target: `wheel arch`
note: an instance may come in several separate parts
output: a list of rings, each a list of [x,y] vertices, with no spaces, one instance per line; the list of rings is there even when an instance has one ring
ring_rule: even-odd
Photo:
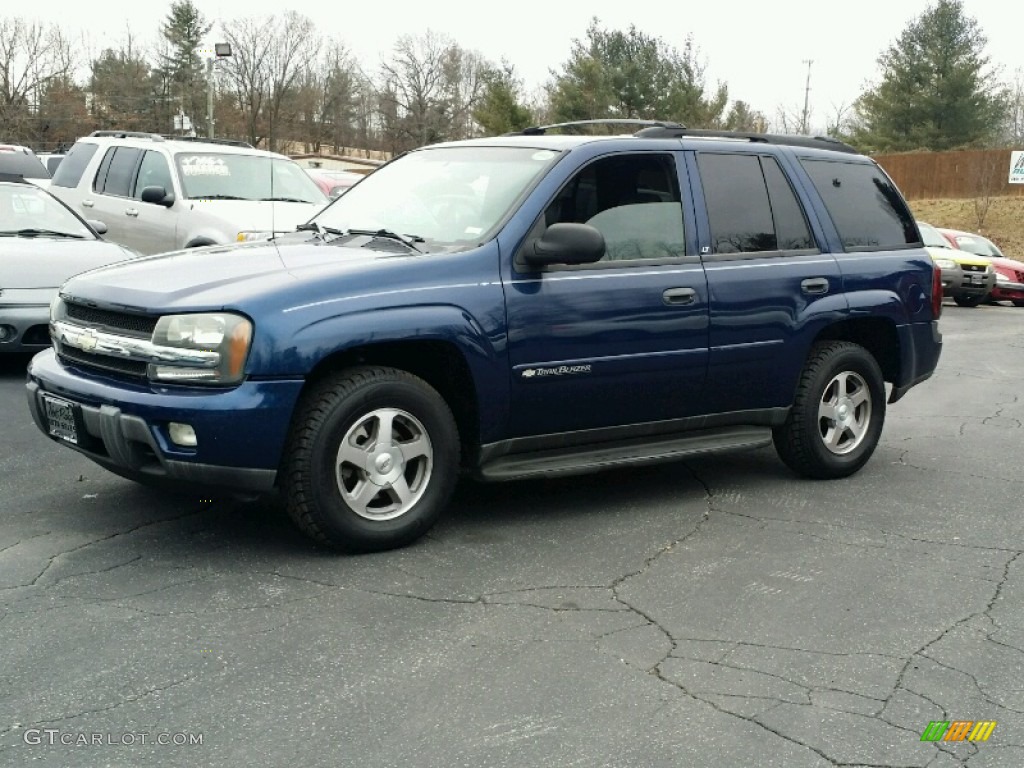
[[[830,325],[822,329],[814,340],[815,344],[828,341],[849,341],[864,347],[876,360],[886,382],[895,383],[902,381],[902,361],[900,337],[895,324],[891,319],[880,317],[866,317],[844,320]]]

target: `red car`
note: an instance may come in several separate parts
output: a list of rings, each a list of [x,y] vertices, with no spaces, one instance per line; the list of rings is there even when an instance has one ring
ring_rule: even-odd
[[[306,168],[306,172],[322,191],[332,200],[338,197],[363,178],[363,174],[348,171]]]
[[[1016,260],[1007,258],[993,242],[982,236],[972,233],[948,229],[940,229],[940,231],[954,247],[988,259],[996,272],[996,282],[989,296],[992,301],[1011,301],[1015,307],[1024,307],[1024,263]]]

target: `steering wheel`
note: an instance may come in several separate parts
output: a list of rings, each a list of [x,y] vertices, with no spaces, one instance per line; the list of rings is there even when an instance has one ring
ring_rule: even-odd
[[[465,233],[467,227],[474,225],[479,221],[479,206],[476,197],[463,194],[445,194],[434,198],[427,203],[428,210],[438,224],[443,229],[460,235]]]

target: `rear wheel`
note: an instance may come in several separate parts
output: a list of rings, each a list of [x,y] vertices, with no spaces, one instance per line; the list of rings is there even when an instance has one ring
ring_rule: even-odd
[[[289,514],[303,532],[319,542],[350,551],[375,551],[403,546],[422,536],[440,517],[454,489],[459,463],[459,437],[451,411],[439,394],[424,381],[404,371],[390,368],[366,367],[344,371],[321,382],[306,395],[294,421],[282,473],[282,484]]]
[[[773,439],[777,452],[785,464],[800,475],[821,479],[844,477],[856,473],[868,460],[879,442],[885,415],[885,393],[883,376],[873,356],[862,347],[851,342],[833,341],[815,345],[801,375],[792,407],[785,423],[773,431]]]
[[[978,295],[960,295],[954,297],[954,300],[957,305],[963,307],[977,307],[985,300],[986,296]]]

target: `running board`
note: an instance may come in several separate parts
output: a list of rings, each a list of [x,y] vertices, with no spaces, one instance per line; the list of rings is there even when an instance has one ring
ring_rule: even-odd
[[[728,427],[719,429],[642,439],[635,439],[589,446],[514,454],[497,457],[481,466],[477,472],[483,480],[502,481],[541,475],[546,476],[580,474],[594,472],[618,466],[648,464],[671,461],[696,455],[762,448],[772,443],[772,429],[765,427]]]

